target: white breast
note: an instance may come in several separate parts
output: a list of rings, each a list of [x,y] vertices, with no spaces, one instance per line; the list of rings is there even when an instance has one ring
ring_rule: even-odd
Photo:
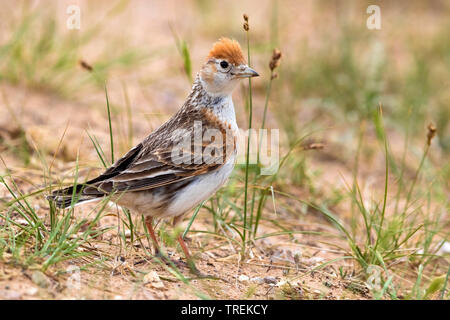
[[[227,180],[232,172],[235,163],[236,153],[235,151],[230,157],[225,164],[218,169],[209,173],[199,176],[196,181],[190,184],[181,191],[168,207],[167,212],[165,216],[177,216],[182,215],[213,195]],[[229,124],[234,135],[238,135],[238,129],[231,94],[221,101],[221,103],[216,106],[211,106],[212,110],[217,116],[221,120]]]
[[[231,95],[225,97],[221,104],[217,105],[217,106],[212,108],[214,113],[216,114],[219,119],[231,125],[231,129],[237,133],[238,129],[236,119],[234,106]]]
[[[226,182],[233,170],[235,161],[235,155],[232,155],[225,164],[218,169],[209,173],[199,176],[195,181],[191,183],[183,189],[179,191],[179,193],[169,206],[164,215],[166,217],[178,216],[188,212],[203,201],[209,198]]]

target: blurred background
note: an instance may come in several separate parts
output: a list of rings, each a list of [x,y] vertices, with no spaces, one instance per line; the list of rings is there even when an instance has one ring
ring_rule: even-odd
[[[437,151],[448,154],[450,147],[448,123],[449,115],[449,4],[445,1],[403,1],[383,3],[381,7],[381,30],[369,30],[365,24],[370,15],[365,12],[371,1],[346,2],[342,1],[266,1],[250,2],[227,1],[223,3],[199,0],[180,3],[175,1],[120,1],[111,3],[107,1],[61,1],[44,4],[40,1],[4,1],[1,9],[0,56],[0,77],[4,94],[14,106],[14,113],[25,126],[40,125],[62,130],[69,118],[81,125],[91,119],[97,107],[101,113],[104,107],[103,84],[108,79],[112,105],[124,104],[123,89],[125,87],[134,118],[136,134],[143,135],[149,131],[148,127],[136,125],[144,118],[151,122],[159,116],[167,118],[180,106],[190,87],[190,81],[202,64],[213,42],[222,36],[237,38],[245,49],[245,34],[242,29],[242,13],[250,14],[252,63],[263,76],[254,83],[256,92],[255,115],[262,118],[263,101],[259,99],[268,82],[268,63],[273,48],[279,48],[284,55],[272,97],[269,116],[272,127],[280,127],[290,142],[306,130],[313,128],[327,129],[327,138],[346,143],[345,156],[351,157],[356,146],[345,140],[357,131],[360,121],[369,118],[381,102],[388,128],[404,134],[409,126],[412,139],[422,139],[426,125],[432,120],[438,128]],[[71,15],[66,10],[74,4],[80,7],[80,29],[68,29],[67,23]],[[9,111],[2,108],[2,128],[13,125]],[[96,71],[95,77],[78,66],[80,59],[92,65]],[[77,113],[73,114],[57,99],[76,102]],[[191,61],[186,78],[184,67],[184,47]],[[246,124],[243,106],[238,104],[241,128]],[[7,90],[20,91],[10,98]],[[14,105],[26,88],[29,92]],[[39,116],[45,119],[45,123],[39,123]],[[336,129],[329,133],[329,126]],[[55,113],[56,108],[64,113]]]
[[[269,62],[275,47],[282,52],[281,63],[272,82],[265,127],[280,129],[281,156],[290,154],[277,176],[257,183],[272,186],[299,199],[305,199],[331,209],[349,226],[356,239],[361,225],[360,206],[375,198],[375,214],[385,194],[386,156],[384,145],[385,137],[389,172],[389,189],[387,209],[390,215],[382,247],[389,253],[389,245],[399,240],[389,238],[399,227],[398,208],[413,201],[415,209],[407,214],[413,226],[430,224],[434,233],[418,236],[410,247],[421,248],[434,257],[448,241],[448,209],[450,170],[450,2],[445,0],[415,1],[285,1],[269,0],[247,1],[79,1],[5,1],[0,6],[0,150],[3,163],[0,172],[10,171],[20,177],[19,187],[26,193],[46,184],[42,158],[53,165],[45,170],[57,181],[72,178],[75,160],[79,157],[80,175],[87,176],[102,169],[90,136],[94,136],[109,159],[108,115],[106,111],[105,83],[108,91],[117,158],[166,120],[180,107],[189,92],[192,81],[205,59],[214,41],[223,36],[237,39],[247,55],[246,35],[242,27],[244,12],[249,16],[251,64],[262,76],[253,80],[253,127],[261,127],[270,78]],[[281,200],[275,213],[271,202],[265,203],[268,217],[285,213],[289,219],[288,226],[313,220],[320,224],[327,220],[313,215],[306,205]],[[248,128],[247,83],[243,83],[233,96],[240,128]],[[368,5],[378,5],[381,10],[381,29],[372,31],[367,27]],[[243,166],[238,166],[233,179],[223,194],[234,194],[243,182]],[[80,7],[80,29],[69,29],[66,23],[73,13],[67,11],[70,4]],[[437,128],[436,136],[427,150],[427,126],[431,123]],[[10,197],[3,188],[0,205],[6,208]],[[358,185],[364,197],[360,202],[353,197]],[[306,151],[311,144],[320,144],[323,149]],[[448,268],[448,254],[441,267]]]

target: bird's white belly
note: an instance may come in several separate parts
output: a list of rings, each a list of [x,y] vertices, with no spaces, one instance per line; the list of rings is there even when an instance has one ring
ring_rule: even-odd
[[[199,176],[196,181],[190,184],[182,190],[180,192],[168,207],[164,216],[169,217],[182,215],[213,195],[227,180],[231,173],[234,167],[235,156],[233,155],[224,165],[215,171]]]

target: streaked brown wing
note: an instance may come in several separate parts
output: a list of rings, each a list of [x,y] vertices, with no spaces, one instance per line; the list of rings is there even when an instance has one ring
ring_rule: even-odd
[[[117,162],[103,174],[96,179],[89,181],[88,186],[84,189],[83,194],[90,195],[96,195],[114,192],[135,191],[146,190],[189,179],[216,169],[223,165],[235,148],[235,139],[233,135],[227,135],[227,127],[220,122],[212,112],[200,109],[193,118],[185,119],[179,129],[186,129],[178,135],[173,131],[159,129],[147,138],[141,146],[137,146]],[[195,139],[190,139],[188,148],[184,148],[182,157],[174,158],[173,149],[180,145],[187,134],[193,134],[194,121],[202,121],[202,138],[211,129],[218,130],[218,134],[213,139],[204,141],[200,140],[200,145],[195,146]],[[161,130],[167,135],[166,140],[159,136]],[[205,151],[213,150],[216,152],[209,152],[205,157]],[[168,131],[173,135],[168,134]]]

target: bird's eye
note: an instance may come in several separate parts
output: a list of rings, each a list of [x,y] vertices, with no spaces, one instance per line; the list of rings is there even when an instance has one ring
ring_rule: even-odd
[[[229,63],[227,61],[223,60],[220,62],[220,66],[224,69],[226,69],[229,65]]]

